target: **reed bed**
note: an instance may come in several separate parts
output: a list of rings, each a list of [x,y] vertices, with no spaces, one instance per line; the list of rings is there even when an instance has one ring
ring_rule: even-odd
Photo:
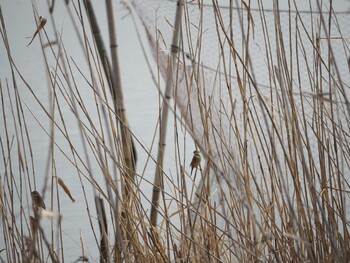
[[[103,38],[91,19],[92,5],[88,10],[89,1],[71,1],[65,5],[85,60],[77,61],[67,50],[60,31],[55,26],[55,0],[47,8],[47,22],[42,20],[35,5],[32,12],[38,26],[38,33],[31,45],[39,45],[44,64],[42,75],[46,75],[49,98],[43,98],[40,93],[25,77],[14,59],[5,16],[0,9],[2,43],[7,56],[11,77],[0,81],[1,107],[1,149],[0,200],[1,232],[0,259],[4,262],[88,262],[348,262],[350,258],[349,229],[349,115],[349,43],[339,16],[350,16],[346,12],[338,14],[318,3],[303,13],[293,1],[289,10],[282,10],[275,1],[272,9],[266,10],[260,0],[254,10],[247,1],[224,7],[214,0],[209,3],[185,1],[178,45],[174,62],[169,59],[174,25],[175,1],[164,1],[164,12],[158,1],[126,1],[122,3],[127,19],[134,21],[159,100],[159,118],[155,125],[151,144],[144,143],[144,138],[127,123],[127,110],[112,87],[123,80],[114,75],[118,60],[114,53],[111,64],[108,57],[118,45],[111,29],[112,50],[102,54]],[[89,226],[99,254],[93,255],[85,249],[84,233],[73,238],[80,243],[74,259],[65,257],[65,222],[69,221],[62,206],[66,201],[83,203],[82,215]],[[161,145],[166,157],[174,160],[171,169],[157,162],[155,151],[162,122],[161,110],[165,103],[170,107],[172,137],[168,136],[174,147],[171,152]],[[50,145],[45,149],[46,162],[38,164],[29,121],[34,121],[47,136]],[[168,61],[172,63],[174,100],[166,100],[163,94],[161,76],[167,77]],[[191,174],[189,166],[194,149],[201,149],[202,165]],[[74,170],[74,183],[59,172],[61,159]],[[149,194],[153,186],[160,193],[159,206],[155,207]],[[147,37],[157,64],[154,68],[147,55]],[[161,181],[155,184],[148,171],[157,167]],[[45,202],[45,207],[33,197],[32,192],[37,190]],[[28,96],[38,105],[40,112],[32,112]],[[151,205],[159,217],[154,221],[150,215]],[[259,52],[263,54],[264,61],[255,61]],[[82,199],[77,200],[75,193],[82,192]],[[140,33],[140,24],[146,29],[146,34]],[[138,160],[136,167],[137,155],[146,157]],[[109,21],[113,21],[112,14],[108,13]]]

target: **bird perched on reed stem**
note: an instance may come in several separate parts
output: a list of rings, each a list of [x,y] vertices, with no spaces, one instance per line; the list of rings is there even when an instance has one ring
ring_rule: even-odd
[[[34,207],[38,209],[40,207],[44,208],[42,209],[46,209],[46,208],[45,204],[41,196],[37,191],[33,191],[31,194],[32,200]]]
[[[200,169],[200,165],[201,159],[200,152],[197,150],[196,150],[192,153],[194,153],[192,160],[190,164],[191,168],[191,176],[193,171],[194,168],[198,169],[198,166]]]

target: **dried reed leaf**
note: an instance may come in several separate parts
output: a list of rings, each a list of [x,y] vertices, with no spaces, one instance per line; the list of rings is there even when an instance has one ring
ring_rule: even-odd
[[[75,200],[72,196],[68,188],[65,184],[61,178],[57,177],[58,183],[62,188],[67,195],[72,201],[73,202],[75,202]]]
[[[42,29],[43,29],[47,21],[48,20],[44,17],[40,16],[39,19],[40,24],[39,25],[33,36],[31,40],[27,46],[28,47],[33,41],[36,36],[40,31]]]

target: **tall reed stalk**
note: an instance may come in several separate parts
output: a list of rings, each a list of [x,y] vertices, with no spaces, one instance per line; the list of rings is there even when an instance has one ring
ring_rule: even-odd
[[[164,155],[165,151],[169,109],[169,104],[174,92],[174,75],[176,75],[176,68],[179,51],[179,40],[181,28],[182,14],[184,5],[183,0],[178,0],[177,4],[172,43],[171,48],[171,54],[169,60],[167,71],[166,85],[165,92],[165,100],[162,105],[162,111],[160,117],[159,138],[157,160],[156,164],[156,169],[154,181],[150,219],[152,225],[155,226],[157,225],[157,219],[159,203],[160,193],[164,191],[163,170]]]

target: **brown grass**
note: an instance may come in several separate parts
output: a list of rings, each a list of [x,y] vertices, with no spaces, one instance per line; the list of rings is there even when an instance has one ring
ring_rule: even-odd
[[[350,190],[348,176],[350,160],[348,119],[350,114],[347,96],[348,80],[341,80],[340,66],[334,58],[330,35],[339,35],[343,46],[342,54],[349,54],[348,42],[337,25],[337,16],[333,12],[319,19],[318,27],[307,28],[305,21],[299,13],[288,11],[284,17],[290,17],[286,29],[280,19],[281,13],[278,6],[271,10],[253,10],[245,2],[239,10],[219,8],[217,0],[212,2],[219,62],[210,66],[202,63],[201,51],[206,49],[202,38],[205,34],[204,20],[198,19],[196,39],[188,40],[191,25],[191,9],[198,5],[198,15],[205,15],[205,5],[185,4],[179,60],[176,75],[181,78],[175,84],[174,130],[174,153],[167,153],[176,163],[171,171],[163,170],[161,196],[157,226],[152,226],[149,216],[151,201],[142,186],[154,184],[145,176],[145,170],[156,163],[152,149],[142,143],[143,139],[130,132],[138,149],[148,156],[142,172],[136,171],[134,180],[129,177],[131,171],[124,158],[120,124],[108,85],[111,80],[103,74],[104,61],[100,61],[90,27],[80,5],[72,1],[69,5],[69,14],[76,23],[77,33],[86,61],[87,72],[67,53],[58,31],[54,28],[55,36],[51,40],[45,27],[38,33],[51,95],[48,103],[42,100],[37,90],[24,77],[11,55],[11,43],[7,40],[6,22],[0,12],[2,41],[6,49],[12,79],[0,80],[2,124],[0,141],[1,149],[0,200],[1,232],[0,260],[7,262],[65,262],[64,243],[60,202],[62,198],[75,199],[71,186],[56,173],[56,154],[60,154],[74,167],[84,198],[86,213],[100,253],[97,259],[103,262],[261,262],[346,262],[350,260],[348,205]],[[36,164],[32,149],[31,134],[27,122],[28,116],[33,117],[51,140],[46,164]],[[266,55],[265,65],[269,73],[269,84],[264,86],[258,83],[254,66],[258,64],[250,54],[250,41],[254,41],[255,34],[262,34],[264,41],[260,46]],[[188,173],[192,150],[186,144],[191,136],[202,153],[202,166],[192,178]],[[78,122],[79,142],[73,140],[63,109],[69,108]],[[34,209],[29,193],[37,189],[47,201],[48,211]],[[236,29],[227,20],[240,13],[244,26],[241,43],[237,43]],[[41,108],[43,119],[34,113],[18,85],[25,88]],[[165,69],[161,51],[158,58],[158,72],[151,71],[156,87],[160,85],[159,76]],[[88,87],[96,107],[88,108],[81,86]],[[85,250],[83,236],[79,236],[82,251],[77,251],[81,261],[85,259],[94,260]],[[210,98],[219,89],[226,97],[219,97],[217,108],[211,107]],[[45,166],[45,177],[38,179],[37,165]],[[159,46],[166,37],[165,32],[157,32]],[[274,33],[268,25],[267,13],[273,19]],[[308,79],[309,87],[307,93],[303,89],[303,78]],[[92,207],[96,207],[100,232],[95,221]],[[57,137],[64,138],[65,146],[57,144]],[[94,173],[93,163],[99,167],[99,174]],[[190,71],[183,70],[185,63],[192,67]],[[307,45],[312,46],[312,54],[307,54]],[[214,79],[217,85],[215,89],[209,86]],[[51,17],[47,20],[55,26],[55,20]],[[92,195],[97,203],[89,202]],[[296,26],[292,23],[293,19],[299,20]],[[305,64],[308,71],[301,71]],[[51,222],[48,228],[44,220]],[[41,190],[38,181],[44,185]],[[318,16],[317,12],[308,16]]]

